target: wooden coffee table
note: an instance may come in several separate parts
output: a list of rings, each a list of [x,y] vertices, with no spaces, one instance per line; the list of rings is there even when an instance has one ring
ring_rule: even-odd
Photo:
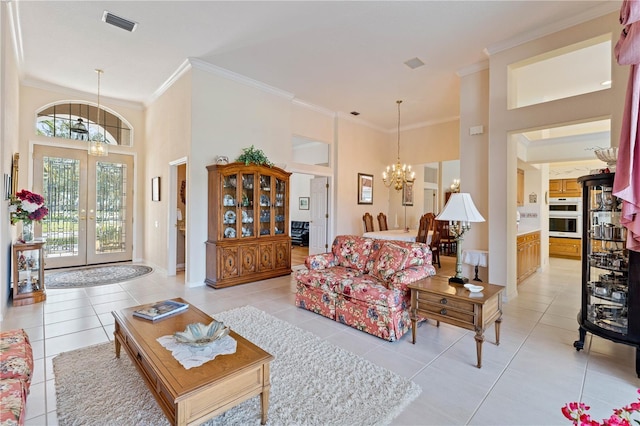
[[[230,355],[218,355],[215,359],[200,366],[186,370],[156,339],[162,336],[171,335],[177,331],[183,331],[188,324],[198,322],[209,324],[213,319],[190,304],[187,311],[154,322],[133,316],[133,311],[141,307],[134,307],[112,312],[115,319],[115,345],[116,357],[120,357],[120,348],[124,347],[162,409],[172,424],[179,425],[199,424],[257,395],[261,395],[261,424],[266,424],[269,402],[270,376],[270,362],[275,358],[233,331],[229,334],[237,341],[237,351]],[[189,303],[178,298],[173,300]]]
[[[441,321],[448,324],[475,331],[475,335],[477,355],[477,367],[482,368],[482,344],[484,340],[484,331],[495,322],[496,345],[499,345],[501,319],[502,315],[502,293],[506,287],[484,283],[477,283],[485,288],[481,293],[471,293],[460,284],[449,284],[448,277],[432,276],[407,285],[411,290],[411,304],[412,340],[415,344],[416,334],[416,324],[419,317],[436,320],[438,326]]]

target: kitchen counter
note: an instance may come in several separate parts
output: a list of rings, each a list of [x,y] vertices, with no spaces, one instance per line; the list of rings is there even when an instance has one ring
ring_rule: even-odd
[[[519,236],[534,232],[539,232],[542,230],[538,227],[532,227],[520,226],[517,232],[517,236]]]

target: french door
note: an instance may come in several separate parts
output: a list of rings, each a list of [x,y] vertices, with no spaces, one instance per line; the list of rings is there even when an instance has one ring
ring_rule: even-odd
[[[111,154],[105,157],[89,156],[86,150],[82,150],[35,145],[34,150],[34,191],[43,195],[50,213],[36,229],[36,233],[46,239],[45,251],[46,269],[132,260],[133,157],[127,155]]]

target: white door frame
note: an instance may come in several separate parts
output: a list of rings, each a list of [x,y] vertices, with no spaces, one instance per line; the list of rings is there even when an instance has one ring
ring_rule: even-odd
[[[167,243],[168,247],[167,266],[166,268],[168,276],[175,276],[177,272],[176,261],[177,263],[177,200],[178,193],[177,176],[177,170],[179,165],[187,165],[187,157],[183,157],[169,162],[168,193],[168,208],[167,231]],[[188,230],[185,231],[185,273],[187,270],[188,258],[187,254],[188,246]],[[188,217],[187,210],[188,208],[186,204],[183,219]]]
[[[316,177],[327,177],[329,186],[328,199],[328,203],[327,210],[329,215],[327,223],[327,243],[330,249],[335,234],[334,205],[335,194],[333,174],[333,170],[326,167],[311,166],[299,163],[292,163],[286,169],[287,171],[292,173],[310,175]],[[311,247],[311,239],[309,244]]]

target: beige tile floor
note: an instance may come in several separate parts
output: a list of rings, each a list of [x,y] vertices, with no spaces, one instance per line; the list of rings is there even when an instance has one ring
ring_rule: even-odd
[[[416,345],[411,344],[410,333],[392,344],[295,307],[292,281],[289,276],[218,290],[206,287],[185,288],[182,276],[168,277],[156,273],[124,283],[83,289],[48,291],[45,303],[9,309],[0,329],[25,328],[32,340],[35,362],[35,371],[27,406],[27,425],[57,425],[56,402],[52,359],[59,353],[112,340],[113,329],[112,310],[173,297],[182,297],[210,314],[245,305],[251,305],[312,332],[332,343],[345,348],[418,383],[424,391],[393,422],[398,425],[569,425],[559,410],[566,402],[582,400],[590,404],[593,417],[599,420],[610,417],[611,409],[634,401],[640,382],[635,373],[635,350],[631,347],[588,335],[584,351],[578,352],[572,347],[577,335],[576,315],[579,309],[580,265],[578,261],[552,259],[548,270],[535,275],[519,286],[519,296],[505,305],[499,347],[494,344],[493,327],[485,337],[482,369],[475,368],[475,344],[473,333],[443,324],[438,328],[429,322],[419,327]],[[450,268],[452,260],[442,257]]]

